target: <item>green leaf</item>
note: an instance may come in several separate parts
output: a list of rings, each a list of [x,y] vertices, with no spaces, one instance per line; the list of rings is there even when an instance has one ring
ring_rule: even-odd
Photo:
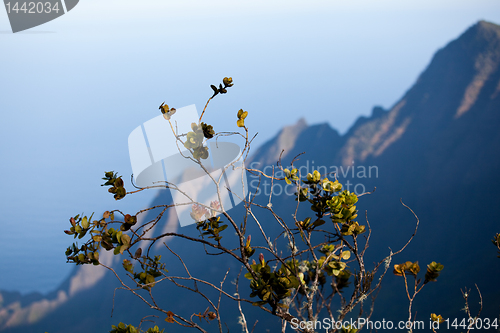
[[[315,170],[313,173],[313,181],[317,183],[318,182],[320,181],[321,175],[318,170]]]
[[[155,278],[151,275],[149,273],[146,277],[146,284],[151,284],[155,282]]]
[[[299,280],[294,276],[290,276],[288,277],[289,281],[289,284],[286,286],[289,288],[297,288],[299,285]]]
[[[320,226],[326,223],[325,222],[325,221],[321,219],[316,220],[313,224],[313,226]]]
[[[133,265],[130,260],[124,259],[122,264],[125,270],[133,274]]]
[[[347,260],[349,259],[351,255],[350,251],[343,251],[341,254],[342,259]]]
[[[130,236],[126,234],[123,234],[121,237],[121,243],[124,245],[129,245],[131,240]]]
[[[116,234],[116,238],[119,244],[120,242],[121,244],[121,238],[123,233],[121,232],[123,231],[118,231]]]
[[[89,227],[89,221],[87,217],[85,216],[82,220],[81,224],[84,229],[88,229]]]
[[[120,248],[119,253],[122,254],[129,248],[129,245],[121,245]]]

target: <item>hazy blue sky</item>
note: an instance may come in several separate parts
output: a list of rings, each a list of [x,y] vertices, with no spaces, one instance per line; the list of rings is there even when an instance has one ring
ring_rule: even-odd
[[[117,204],[100,185],[103,171],[115,169],[128,180],[132,170],[128,158],[127,137],[134,128],[158,114],[158,106],[164,101],[177,108],[195,103],[200,110],[211,93],[209,85],[217,83],[225,76],[232,76],[236,84],[227,94],[215,100],[206,118],[218,131],[235,129],[236,111],[241,108],[250,111],[246,124],[259,135],[258,144],[272,137],[282,127],[304,117],[308,123],[328,122],[343,134],[359,115],[368,115],[375,104],[390,108],[413,83],[436,51],[482,18],[500,24],[500,2],[496,0],[412,0],[286,1],[238,0],[226,1],[82,0],[71,12],[53,21],[22,33],[12,34],[5,11],[0,10],[0,106],[3,128],[0,134],[2,189],[0,196],[0,289],[30,291],[48,291],[56,287],[67,275],[72,267],[65,263],[64,250],[73,241],[61,231],[69,225],[68,218],[80,212],[91,213],[120,207],[130,212],[148,203],[152,195],[136,196]]]

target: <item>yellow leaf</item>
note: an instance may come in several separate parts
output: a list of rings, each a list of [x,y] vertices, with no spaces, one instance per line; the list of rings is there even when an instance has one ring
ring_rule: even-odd
[[[349,259],[351,255],[350,251],[343,251],[341,255],[344,260],[348,260]]]

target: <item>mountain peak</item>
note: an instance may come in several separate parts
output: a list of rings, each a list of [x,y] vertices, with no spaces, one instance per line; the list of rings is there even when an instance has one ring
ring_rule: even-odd
[[[294,125],[284,127],[279,133],[277,138],[279,146],[286,151],[294,147],[297,139],[303,130],[307,128],[308,126],[304,118],[300,118]]]
[[[300,131],[307,127],[308,125],[304,117],[301,117],[295,124],[287,126],[284,127],[283,130],[290,129],[288,130],[295,131]]]
[[[490,22],[480,21],[437,52],[428,66],[411,89],[386,113],[380,108],[374,109],[370,118],[360,118],[348,132],[348,137],[339,157],[343,165],[348,165],[352,159],[363,161],[369,157],[376,157],[405,136],[412,137],[416,140],[427,140],[465,115],[485,112],[486,106],[500,95],[500,26]]]
[[[455,40],[451,42],[443,49],[441,51],[448,49],[456,52],[457,49],[461,49],[468,54],[473,55],[478,53],[482,53],[499,49],[500,41],[500,25],[485,21],[479,21],[466,30],[466,31]]]
[[[494,23],[482,20],[478,22],[478,23],[471,27],[471,29],[475,29],[478,33],[485,34],[489,34],[493,33],[497,34],[497,38],[498,37],[500,36],[500,25],[498,25]]]
[[[304,118],[300,118],[296,123],[292,125],[286,126],[272,139],[259,148],[256,155],[261,155],[265,158],[259,160],[258,162],[267,165],[276,163],[278,161],[283,150],[287,152],[292,149],[295,145],[299,136],[308,126]],[[262,154],[263,150],[267,153]]]

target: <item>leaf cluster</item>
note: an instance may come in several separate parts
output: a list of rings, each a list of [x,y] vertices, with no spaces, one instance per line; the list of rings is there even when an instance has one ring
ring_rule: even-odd
[[[431,281],[436,281],[440,273],[444,267],[441,263],[437,263],[433,261],[428,266],[427,264],[427,268],[425,276],[424,284]]]
[[[112,329],[109,333],[164,333],[164,329],[160,330],[158,326],[154,326],[153,328],[150,328],[146,331],[145,332],[137,328],[132,325],[127,325],[121,322],[117,325],[118,326],[112,325]]]
[[[418,273],[420,272],[420,267],[418,262],[407,261],[407,262],[400,264],[396,264],[395,263],[393,273],[397,276],[413,275],[416,279]],[[436,281],[441,271],[445,267],[441,264],[434,261],[427,265],[427,269],[425,275],[424,284],[432,281]],[[419,279],[416,283],[420,283]]]
[[[99,260],[98,245],[94,243],[85,244],[80,247],[74,242],[72,246],[68,247],[65,253],[68,262],[73,262],[78,265],[83,264],[90,264],[99,265]],[[65,233],[69,235],[73,235],[76,240],[77,236],[80,239],[84,237],[89,231],[93,231],[101,225],[101,221],[96,221],[90,222],[93,216],[93,214],[89,217],[85,216],[81,217],[80,214],[70,218],[71,229],[65,231]]]
[[[202,236],[207,236],[212,239],[219,242],[223,237],[219,234],[229,226],[219,218],[221,217],[212,217],[202,221],[197,222],[196,228],[201,231]]]
[[[165,263],[161,263],[161,255],[156,255],[153,260],[151,257],[144,256],[140,258],[136,258],[140,264],[141,271],[135,272],[134,267],[131,261],[125,258],[122,263],[124,269],[132,275],[138,286],[148,290],[155,286],[155,279],[159,277],[168,272],[165,267],[166,267]]]
[[[193,156],[196,160],[207,159],[209,155],[208,149],[204,144],[204,139],[211,139],[215,134],[213,126],[203,122],[200,124],[192,123],[191,125],[192,131],[188,132],[186,141],[184,143],[184,147],[188,149],[192,150]]]
[[[127,192],[126,191],[124,187],[124,183],[120,175],[120,177],[116,176],[118,175],[112,171],[108,172],[105,172],[105,177],[101,178],[106,181],[105,183],[100,186],[111,186],[108,190],[108,192],[113,193],[114,193],[114,196],[115,200],[119,200],[124,198],[125,197]]]
[[[223,94],[227,93],[227,88],[231,87],[233,86],[233,82],[232,77],[224,77],[222,84],[219,84],[219,87],[214,86],[216,85],[211,85],[211,87],[214,92],[212,98],[215,97],[218,93]]]
[[[365,231],[365,227],[354,220],[358,217],[357,212],[356,205],[358,198],[356,194],[346,190],[342,191],[342,185],[336,180],[332,181],[326,177],[322,177],[320,173],[316,170],[312,173],[307,174],[306,179],[302,179],[297,175],[298,170],[294,167],[292,170],[284,169],[285,177],[285,181],[289,184],[293,183],[297,186],[296,199],[301,202],[307,201],[311,204],[310,209],[315,213],[316,217],[314,221],[309,217],[298,223],[301,229],[309,231],[325,223],[323,217],[329,216],[332,222],[336,224],[341,224],[341,232],[343,236],[359,235]]]
[[[160,109],[163,116],[166,120],[170,120],[171,116],[175,114],[176,113],[176,109],[174,108],[169,108],[169,106],[164,102],[160,105],[159,109]]]
[[[244,111],[243,109],[240,109],[237,114],[237,118],[238,118],[237,122],[237,126],[240,127],[245,127],[244,121],[248,115],[248,111]]]
[[[418,261],[412,263],[411,261],[407,261],[407,262],[400,264],[395,264],[394,267],[393,273],[397,276],[403,276],[404,274],[408,274],[414,276],[415,278],[420,271],[420,268],[418,262]]]
[[[124,214],[124,221],[120,224],[120,229],[108,228],[108,223],[105,219],[115,220],[114,212],[106,211],[101,219],[90,222],[93,216],[93,213],[89,218],[86,216],[80,217],[80,215],[70,218],[70,222],[71,226],[70,230],[65,230],[66,234],[71,235],[80,239],[87,235],[90,231],[91,237],[85,244],[80,247],[74,242],[65,252],[68,262],[73,262],[77,264],[90,264],[99,265],[99,251],[101,247],[108,251],[115,249],[113,254],[122,254],[132,246],[132,239],[128,234],[124,233],[137,223],[137,217],[129,214]]]
[[[318,263],[319,267],[323,267],[329,276],[333,275],[337,277],[346,269],[347,265],[346,263],[340,260],[347,260],[351,257],[351,252],[347,250],[343,251],[338,255],[334,254],[334,248],[341,248],[339,247],[334,247],[333,244],[329,244],[323,246],[320,251],[326,255],[319,258]],[[316,269],[315,264],[312,264],[312,268]]]
[[[252,291],[249,297],[254,297],[258,296],[261,300],[253,303],[253,305],[260,305],[269,304],[275,313],[277,307],[285,308],[289,307],[281,302],[282,300],[290,296],[293,289],[297,289],[300,285],[299,281],[292,273],[289,269],[283,266],[278,270],[274,272],[271,272],[271,268],[263,259],[262,253],[260,256],[260,263],[255,263],[251,265],[251,267],[256,276],[256,278],[249,272],[245,274],[245,277],[250,280],[250,287]]]

